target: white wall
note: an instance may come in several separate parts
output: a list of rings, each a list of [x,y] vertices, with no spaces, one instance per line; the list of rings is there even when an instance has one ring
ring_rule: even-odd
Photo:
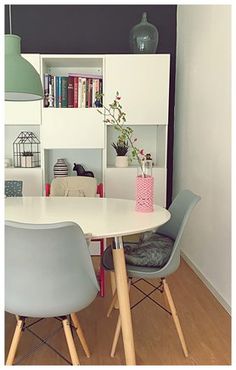
[[[231,7],[223,5],[179,5],[177,12],[177,60],[176,83],[175,128],[174,157],[174,178],[173,183],[174,195],[178,193],[181,189],[188,188],[200,195],[202,199],[193,212],[186,231],[182,240],[182,251],[187,258],[195,267],[216,296],[226,308],[231,307],[231,230],[230,226],[231,200],[230,188],[231,176],[231,159],[230,155],[231,135],[231,77],[230,73],[231,55],[230,25],[231,19]]]

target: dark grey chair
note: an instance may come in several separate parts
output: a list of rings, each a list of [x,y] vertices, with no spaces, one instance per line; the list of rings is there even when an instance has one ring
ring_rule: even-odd
[[[77,317],[76,313],[89,305],[97,295],[99,288],[84,234],[79,226],[72,222],[65,222],[45,225],[27,224],[6,221],[5,228],[5,308],[7,312],[16,315],[17,321],[15,332],[12,341],[6,363],[8,365],[13,364],[21,333],[25,326],[26,317],[39,318],[58,317],[62,322],[72,363],[76,366],[79,362],[68,319],[70,317],[75,327],[85,353],[89,357],[89,350]]]
[[[134,278],[145,279],[160,278],[161,280],[160,285],[153,290],[154,292],[157,288],[161,292],[165,294],[177,331],[182,347],[185,356],[188,357],[188,352],[173,300],[166,279],[167,276],[173,273],[178,269],[180,262],[180,241],[187,223],[189,217],[194,207],[201,198],[188,190],[182,190],[176,197],[170,206],[169,209],[171,216],[170,220],[153,232],[165,236],[170,239],[173,243],[172,251],[168,260],[163,267],[149,267],[126,264],[128,277],[130,279]],[[102,261],[103,265],[106,270],[113,270],[113,263],[111,246],[105,250]],[[117,324],[114,338],[111,352],[111,356],[114,356],[117,343],[121,327],[120,317],[119,316]],[[116,302],[117,298],[115,292],[107,316],[109,316]],[[148,294],[145,298],[151,298]],[[150,234],[147,234],[147,240]],[[158,248],[158,243],[155,247]]]

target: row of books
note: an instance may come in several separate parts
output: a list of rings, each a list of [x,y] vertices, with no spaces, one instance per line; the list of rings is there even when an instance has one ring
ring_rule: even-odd
[[[79,74],[70,74],[67,76],[56,76],[49,74],[44,74],[44,107],[69,108],[77,108],[102,107],[102,100],[97,98],[97,94],[101,94],[103,90],[102,83],[102,76]]]

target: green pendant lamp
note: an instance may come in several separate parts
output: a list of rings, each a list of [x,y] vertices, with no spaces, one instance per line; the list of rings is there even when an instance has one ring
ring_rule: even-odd
[[[10,8],[9,6],[10,28],[10,34],[5,35],[5,101],[32,101],[39,100],[43,98],[43,91],[40,77],[38,73],[32,65],[25,59],[21,56],[20,51],[20,45],[21,39],[19,36],[11,34],[11,15]]]

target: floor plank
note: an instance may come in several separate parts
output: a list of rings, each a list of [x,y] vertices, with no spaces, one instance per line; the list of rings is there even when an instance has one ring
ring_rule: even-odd
[[[168,283],[171,290],[189,351],[189,357],[185,359],[171,316],[151,301],[146,299],[132,310],[132,314],[137,363],[139,365],[231,365],[231,320],[229,315],[186,263],[182,259],[180,267],[175,273],[168,278]],[[108,274],[106,274],[106,294],[105,298],[98,297],[90,306],[79,313],[80,322],[83,329],[92,355],[87,359],[75,334],[74,337],[81,365],[124,365],[125,361],[122,341],[119,337],[116,354],[112,359],[109,354],[118,313],[115,309],[109,318],[105,317],[111,298],[111,292]],[[21,365],[67,365],[66,361],[44,344],[35,352],[28,357],[23,358],[20,362]],[[40,344],[39,340],[26,330],[22,335],[16,358],[17,362],[31,349]],[[34,332],[44,338],[61,326],[56,319],[47,319],[30,327]],[[70,361],[63,330],[59,330],[53,337],[48,340],[48,344],[54,346],[60,354]],[[15,316],[6,312],[5,321],[5,351],[8,352],[15,325]],[[135,304],[144,295],[132,286],[131,291],[131,304]],[[161,304],[165,305],[163,295],[155,291],[151,296]],[[151,291],[150,285],[140,281],[137,285],[147,293]],[[98,266],[98,257],[94,257],[94,265]],[[150,282],[158,284],[158,279]]]

